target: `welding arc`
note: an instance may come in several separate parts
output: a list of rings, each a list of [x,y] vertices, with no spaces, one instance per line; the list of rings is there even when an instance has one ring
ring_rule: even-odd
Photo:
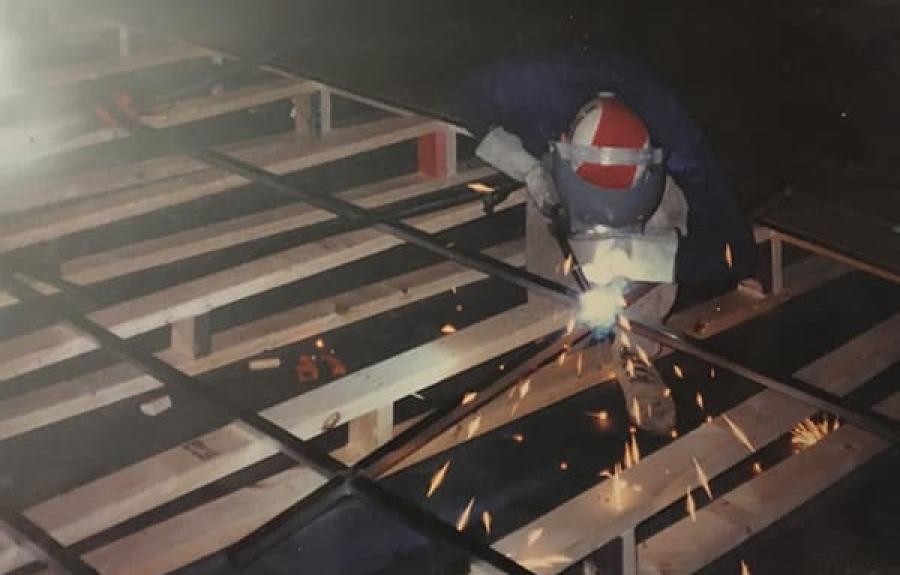
[[[578,304],[580,291],[518,268],[480,253],[447,246],[433,236],[414,227],[342,200],[319,193],[301,190],[278,175],[213,150],[197,150],[180,144],[159,130],[150,127],[130,117],[114,106],[110,106],[109,113],[135,136],[143,137],[152,145],[182,148],[182,153],[210,165],[221,168],[286,196],[298,199],[344,218],[366,224],[411,244],[500,280],[572,307]],[[690,342],[683,336],[657,326],[652,327],[642,322],[631,320],[633,326],[639,329],[641,335],[662,344],[701,358],[725,369],[731,369],[740,375],[763,386],[788,395],[804,403],[835,414],[892,442],[896,442],[900,434],[897,423],[885,421],[871,413],[851,409],[843,406],[838,398],[804,389],[798,385],[779,381],[706,350]]]

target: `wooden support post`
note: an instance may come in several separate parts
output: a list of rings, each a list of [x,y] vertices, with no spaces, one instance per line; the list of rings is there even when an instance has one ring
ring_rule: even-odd
[[[348,427],[349,434],[348,445],[352,457],[361,457],[369,453],[389,440],[393,434],[393,404],[389,404],[367,413],[349,422]]]
[[[322,87],[318,93],[317,117],[318,125],[318,132],[321,136],[332,131],[332,92],[328,88]]]
[[[306,136],[311,135],[314,131],[314,105],[310,94],[296,95],[291,99],[293,106],[291,114],[294,122],[295,131],[302,136]]]
[[[206,313],[198,316],[190,317],[180,320],[172,324],[171,331],[171,349],[186,358],[193,359],[209,355],[211,348],[210,314]]]
[[[123,24],[118,27],[119,47],[119,53],[120,57],[125,58],[132,56],[132,47],[131,36],[129,28]]]
[[[456,133],[446,129],[422,136],[418,140],[417,150],[419,171],[426,176],[435,177],[443,177],[456,172]]]
[[[621,537],[622,545],[622,575],[637,575],[638,571],[638,560],[634,528],[624,531]]]
[[[770,264],[771,268],[770,277],[770,282],[771,295],[778,295],[784,290],[783,261],[783,244],[781,238],[777,233],[773,233],[770,239]]]

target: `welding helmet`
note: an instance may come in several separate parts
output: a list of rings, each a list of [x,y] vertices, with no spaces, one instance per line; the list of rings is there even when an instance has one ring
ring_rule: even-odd
[[[550,171],[560,203],[561,216],[571,235],[589,234],[597,229],[610,228],[621,230],[641,229],[659,205],[664,191],[666,176],[661,149],[652,147],[648,131],[643,121],[613,94],[603,93],[584,106],[573,121],[567,138],[551,144]]]

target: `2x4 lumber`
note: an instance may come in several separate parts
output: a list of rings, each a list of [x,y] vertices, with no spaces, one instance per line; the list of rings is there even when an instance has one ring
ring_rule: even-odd
[[[81,63],[61,68],[37,71],[24,77],[22,83],[7,85],[0,93],[0,97],[14,96],[32,88],[41,89],[52,88],[85,81],[98,79],[140,69],[150,68],[178,62],[207,57],[214,52],[207,49],[178,42],[172,42],[159,47],[150,48],[124,58],[117,56],[95,61]]]
[[[141,121],[155,128],[166,128],[186,123],[197,121],[288,98],[298,94],[308,93],[316,89],[315,84],[305,81],[289,79],[280,79],[270,83],[245,87],[229,92],[186,99],[156,111],[140,116]],[[74,135],[53,139],[51,135],[27,133],[29,144],[35,136],[44,144],[36,150],[34,145],[28,145],[25,149],[29,152],[25,160],[31,160],[66,151],[120,139],[129,135],[127,131],[117,127],[103,127],[98,129],[85,131]],[[83,123],[89,123],[91,119],[82,113]]]
[[[331,425],[349,421],[371,410],[374,406],[387,404],[446,379],[565,326],[570,312],[550,303],[535,301],[496,315],[459,331],[412,349],[262,411],[262,415],[302,438],[313,438]],[[231,424],[28,509],[25,514],[65,545],[75,542],[274,454],[276,449],[271,443],[252,434],[236,424]]]
[[[849,267],[824,257],[813,256],[784,268],[783,274],[783,285],[779,293],[764,297],[740,287],[727,293],[698,304],[680,312],[667,323],[676,330],[702,338],[707,338],[717,333],[709,327],[714,322],[727,329],[740,324],[774,309],[792,299],[838,278],[851,271]]]
[[[211,332],[210,315],[206,313],[198,316],[189,317],[174,322],[171,327],[171,341],[170,346],[173,352],[190,359],[195,359],[209,354],[211,350]]]
[[[144,296],[108,307],[90,314],[91,319],[122,337],[129,338],[172,323],[311,276],[402,244],[401,240],[373,229],[366,228],[310,242]],[[0,343],[0,381],[94,350],[97,345],[66,325],[55,325]],[[484,213],[480,204],[470,203],[409,219],[409,223],[428,233],[435,233],[481,217]]]
[[[813,445],[712,502],[697,513],[695,522],[685,518],[650,538],[639,547],[639,572],[648,575],[676,575],[693,573],[772,524],[889,447],[889,442],[851,425],[844,425]],[[879,404],[884,412],[884,405],[900,407],[900,393],[894,393],[893,398]],[[900,408],[887,415],[900,420]]]
[[[268,317],[235,327],[213,335],[211,354],[190,360],[168,351],[159,356],[190,375],[196,375],[329,331],[482,279],[485,275],[451,262],[442,263],[332,296]],[[19,395],[0,403],[0,441],[160,388],[162,384],[126,364],[120,364]],[[488,249],[485,253],[514,265],[522,265],[524,261],[522,242],[518,241]]]
[[[62,237],[69,234],[209,196],[247,184],[243,178],[183,156],[167,156],[100,170],[54,182],[40,182],[17,189],[0,190],[0,213],[45,206],[43,210],[27,214],[6,223],[0,233],[0,251],[7,251]],[[241,160],[278,174],[302,170],[414,138],[433,130],[434,122],[415,118],[388,118],[334,131],[323,138],[303,138],[293,132],[224,146],[219,150]],[[66,204],[53,207],[47,204],[64,200]]]
[[[274,235],[335,218],[331,213],[313,208],[305,204],[296,203],[248,215],[81,257],[64,262],[61,267],[64,279],[83,285],[102,281]],[[424,193],[460,184],[467,180],[485,177],[494,172],[488,169],[475,169],[456,177],[432,179],[417,175],[404,176],[339,192],[336,196],[369,208],[402,200]]]
[[[734,436],[725,420],[719,416],[644,459],[637,465],[621,473],[624,488],[619,496],[621,504],[617,507],[613,481],[605,481],[579,495],[500,540],[494,548],[519,560],[554,555],[563,555],[570,558],[573,563],[597,549],[683,496],[686,488],[697,489],[698,480],[693,461],[695,457],[709,477],[714,477],[730,468],[747,456],[747,450]],[[726,412],[730,420],[742,429],[754,447],[764,446],[790,430],[794,424],[813,415],[817,410],[770,390],[764,390]],[[877,328],[861,335],[816,361],[829,362],[835,370],[842,368],[848,354],[846,346],[857,349],[861,346],[860,340],[876,346],[880,345],[881,333]],[[849,385],[835,385],[830,377],[806,382],[829,392],[844,395],[866,381],[861,377]],[[528,533],[539,527],[545,529],[542,538],[532,546],[527,545]],[[538,568],[534,571],[540,575],[554,573],[559,569]]]

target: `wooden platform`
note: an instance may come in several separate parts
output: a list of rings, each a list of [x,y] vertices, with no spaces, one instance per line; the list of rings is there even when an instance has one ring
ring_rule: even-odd
[[[638,545],[634,528],[701,485],[697,463],[711,479],[722,475],[814,413],[815,409],[766,389],[625,470],[496,541],[494,547],[537,574],[559,573],[614,539],[622,538],[624,573],[688,573],[698,569],[794,509],[886,448],[885,441],[849,425],[711,501],[692,518],[681,519]],[[485,275],[451,262],[432,263],[369,281],[216,330],[209,318],[224,309],[389,251],[403,242],[371,228],[335,231],[248,254],[239,262],[89,311],[90,319],[125,339],[167,331],[171,343],[155,355],[192,377],[250,360],[279,361],[276,350],[484,280]],[[102,574],[151,575],[170,572],[238,541],[326,482],[315,470],[296,466],[93,546],[84,543],[277,454],[274,443],[234,421],[23,509],[23,515]],[[219,150],[275,174],[293,176],[405,143],[417,170],[333,192],[336,197],[370,209],[425,201],[439,191],[488,180],[497,174],[482,165],[457,166],[457,127],[270,69],[267,80],[231,91],[189,97],[137,115],[147,126],[166,128],[289,100],[300,118],[318,116],[316,123],[288,122],[284,133],[223,144]],[[332,451],[341,461],[356,461],[414,423],[394,420],[394,406],[402,400],[567,327],[573,310],[535,298],[464,327],[435,330],[431,340],[273,404],[259,414],[300,438],[310,439],[347,425],[347,444]],[[249,182],[185,156],[170,155],[0,183],[0,254],[38,254],[58,248],[87,230],[101,234],[124,221],[136,227],[165,211],[186,209],[201,199],[225,197]],[[67,325],[57,324],[14,334],[0,342],[0,383],[18,391],[0,398],[0,441],[63,428],[66,421],[139,397],[148,399],[148,418],[172,406],[163,384],[124,362],[68,375],[67,371],[98,346]],[[290,233],[320,231],[335,215],[297,203],[255,210],[119,245],[113,238],[99,249],[55,262],[61,278],[86,289],[195,261]],[[826,251],[783,267],[781,241],[797,243],[785,233],[760,230],[772,253],[771,285],[761,292],[738,290],[675,314],[669,326],[706,338],[745,323],[846,274],[854,262]],[[514,410],[500,402],[489,403],[392,468],[390,474],[456,447],[610,379],[607,370],[584,369],[578,354],[533,372]],[[900,317],[895,315],[796,372],[794,377],[843,397],[900,360]],[[113,60],[36,73],[28,82],[51,88],[212,55],[206,48],[174,43],[157,52],[123,52]],[[406,222],[425,232],[437,233],[482,220],[484,208],[473,194],[473,201],[416,215]],[[120,127],[96,126],[31,152],[32,161],[52,161],[58,155],[130,136]],[[30,547],[0,532],[0,574],[44,561]],[[342,98],[377,108],[380,117],[333,127],[331,98]],[[522,239],[486,245],[482,253],[516,266],[525,264]],[[0,125],[0,142],[13,142],[31,129]],[[889,417],[900,418],[897,393],[875,407]],[[19,313],[21,305],[13,296],[0,292],[0,313]],[[525,202],[520,193],[500,205],[501,216]],[[497,572],[475,561],[472,573]],[[56,290],[35,281],[36,287],[53,298]]]

